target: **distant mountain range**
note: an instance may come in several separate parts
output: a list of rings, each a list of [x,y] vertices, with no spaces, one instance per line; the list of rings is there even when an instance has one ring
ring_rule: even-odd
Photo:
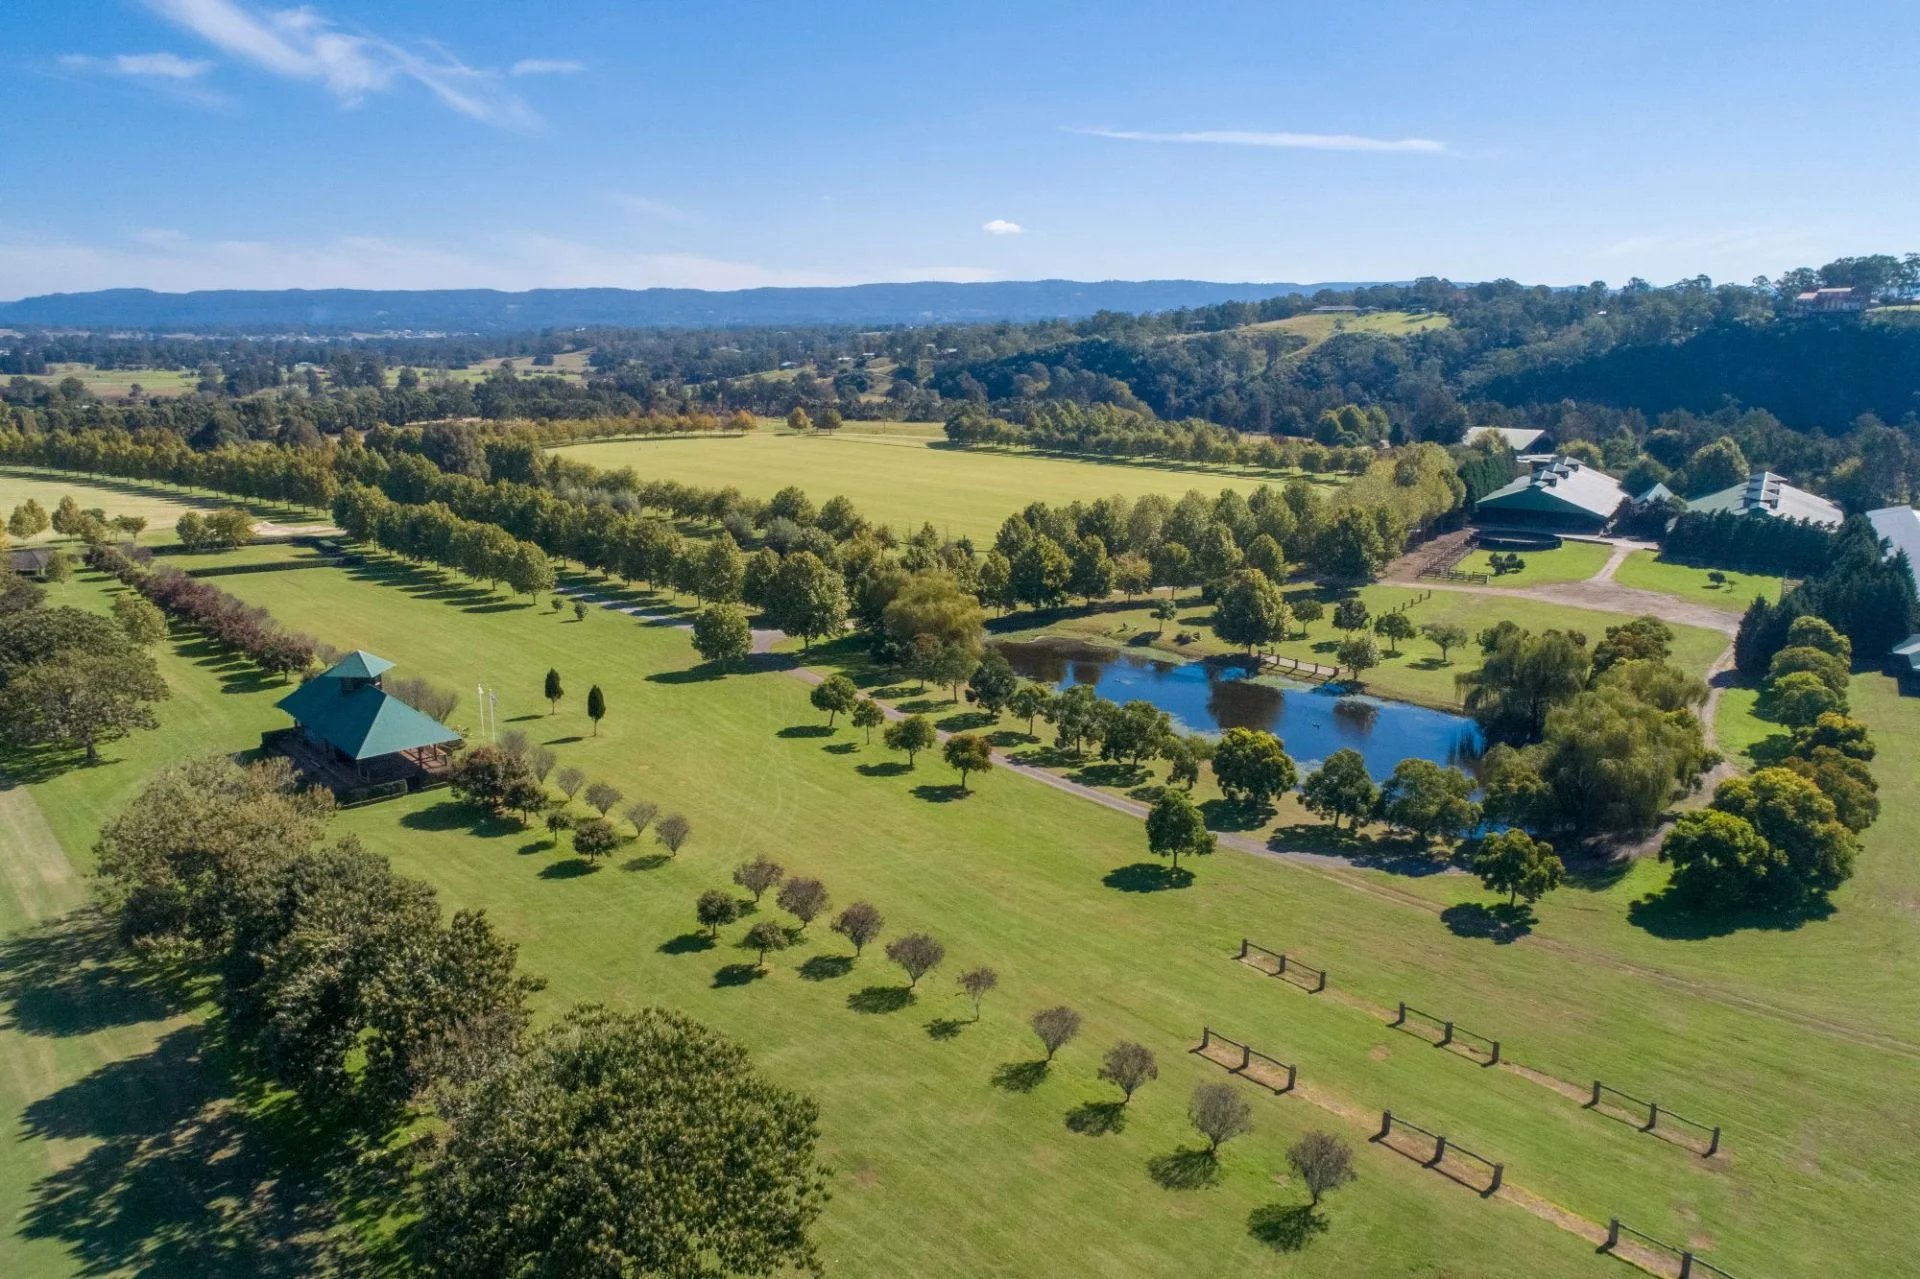
[[[236,330],[248,332],[294,330],[499,332],[581,326],[686,327],[804,324],[914,324],[1086,317],[1100,311],[1147,312],[1357,287],[1354,283],[1224,283],[1184,280],[1079,282],[1044,280],[978,283],[921,282],[726,291],[597,288],[529,290],[217,290],[170,294],[135,288],[44,295],[0,304],[0,326],[177,331]]]

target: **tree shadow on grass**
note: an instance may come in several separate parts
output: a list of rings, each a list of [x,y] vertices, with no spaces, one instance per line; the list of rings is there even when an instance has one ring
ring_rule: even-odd
[[[1013,1093],[1029,1093],[1045,1081],[1049,1073],[1049,1063],[1042,1058],[1029,1061],[1006,1063],[996,1068],[989,1080],[992,1086]]]
[[[690,668],[652,672],[645,677],[646,681],[662,685],[677,686],[709,683],[723,678],[728,671],[718,663],[706,662]]]
[[[848,741],[830,744],[822,748],[825,752],[843,756],[858,752],[861,748],[861,743]]]
[[[1229,802],[1222,798],[1204,800],[1199,806],[1208,829],[1217,831],[1238,832],[1257,830],[1263,827],[1272,819],[1273,811],[1270,806]]]
[[[907,987],[891,987],[869,986],[849,996],[846,1005],[853,1011],[868,1014],[885,1014],[899,1011],[916,1002],[916,993]]]
[[[1634,901],[1628,907],[1628,921],[1656,936],[1668,940],[1702,940],[1724,936],[1743,930],[1794,931],[1807,924],[1827,919],[1835,910],[1830,901],[1822,899],[1811,902],[1797,910],[1746,910],[1716,911],[1689,900],[1686,895],[1670,890]]]
[[[0,940],[0,1003],[4,1003],[11,1028],[30,1035],[64,1037],[163,1019],[186,1010],[197,1000],[193,971],[130,954],[119,942],[111,921],[91,909],[84,909]]]
[[[704,952],[713,949],[716,943],[713,938],[704,933],[696,931],[680,934],[660,944],[657,949],[661,953],[669,955],[678,955]]]
[[[910,765],[899,761],[888,761],[884,762],[858,765],[856,770],[863,776],[874,777],[893,777],[902,775],[910,771]]]
[[[1191,1190],[1204,1188],[1217,1182],[1220,1175],[1219,1163],[1214,1153],[1204,1148],[1182,1148],[1172,1152],[1151,1158],[1147,1165],[1149,1175],[1157,1185],[1169,1190]]]
[[[988,727],[996,722],[997,717],[985,711],[971,710],[950,714],[934,722],[936,729],[947,732],[968,732]]]
[[[988,735],[987,740],[992,747],[1003,750],[1018,746],[1029,745],[1034,741],[1032,736],[1019,730],[1001,729]]]
[[[629,872],[638,872],[651,871],[667,864],[672,859],[664,852],[634,856],[622,863],[622,869]]]
[[[963,1020],[955,1018],[940,1017],[931,1020],[925,1024],[925,1030],[929,1037],[937,1041],[944,1041],[957,1038],[969,1023]]]
[[[1125,1103],[1120,1101],[1088,1101],[1066,1113],[1065,1125],[1070,1131],[1087,1136],[1098,1136],[1124,1131],[1127,1116]]]
[[[929,714],[955,705],[950,699],[922,696],[912,700],[899,702],[896,709],[906,714]]]
[[[791,725],[777,731],[776,736],[785,739],[806,739],[832,736],[833,730],[822,724]]]
[[[737,962],[725,965],[715,971],[712,983],[714,988],[727,988],[745,986],[763,977],[766,973],[757,963]]]
[[[1328,1229],[1328,1221],[1309,1205],[1266,1204],[1255,1208],[1248,1217],[1248,1233],[1258,1242],[1278,1252],[1293,1252],[1301,1250],[1316,1236]]]
[[[832,980],[847,976],[852,970],[854,962],[852,957],[843,955],[815,955],[799,966],[798,972],[803,979],[816,982]]]
[[[1510,944],[1529,934],[1536,921],[1533,910],[1525,905],[1459,903],[1443,909],[1441,919],[1455,936],[1472,939],[1485,939],[1497,944]]]
[[[1393,838],[1384,834],[1368,835],[1346,828],[1335,830],[1329,823],[1301,822],[1276,828],[1270,835],[1268,846],[1278,852],[1305,852],[1344,858],[1356,866],[1414,878],[1441,873],[1448,869],[1450,858],[1435,855],[1432,850],[1416,841]]]
[[[926,783],[912,787],[910,794],[922,800],[933,803],[945,803],[961,800],[969,797],[971,792],[962,788],[961,784],[953,783],[942,784]]]
[[[546,865],[539,873],[539,878],[551,880],[563,880],[580,878],[599,871],[599,864],[579,857],[573,857]]]
[[[1117,868],[1107,873],[1101,882],[1106,886],[1122,892],[1143,893],[1185,888],[1193,882],[1193,874],[1184,868],[1176,870],[1165,864],[1140,862]]]
[[[1128,763],[1102,762],[1085,765],[1068,774],[1069,779],[1079,784],[1098,787],[1119,787],[1135,785],[1146,778],[1147,772],[1143,766]]]
[[[483,810],[456,800],[447,799],[405,814],[400,819],[400,825],[411,830],[439,832],[475,828],[487,817]]]

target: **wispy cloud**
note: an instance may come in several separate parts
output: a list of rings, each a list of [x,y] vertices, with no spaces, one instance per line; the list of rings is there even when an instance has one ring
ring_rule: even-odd
[[[1169,132],[1123,130],[1107,128],[1067,128],[1067,132],[1133,142],[1241,146],[1245,147],[1376,153],[1445,153],[1448,147],[1441,141],[1423,138],[1376,138],[1358,135],[1232,130]]]
[[[357,106],[371,94],[389,91],[408,81],[425,88],[447,108],[473,120],[527,132],[539,126],[538,117],[522,99],[504,88],[500,73],[471,67],[436,44],[417,51],[372,34],[344,31],[310,7],[260,12],[232,0],[146,0],[152,9],[230,55],[281,78],[319,84],[343,106]]]
[[[550,75],[572,75],[585,70],[585,64],[577,60],[559,59],[526,58],[515,62],[509,69],[508,74],[515,77]]]
[[[91,75],[109,76],[142,84],[171,96],[206,106],[216,105],[223,101],[220,95],[198,83],[214,65],[207,60],[186,58],[170,52],[154,52],[103,57],[81,54],[66,54],[57,59],[59,65],[68,70]]]
[[[620,207],[645,216],[670,221],[683,222],[689,220],[689,214],[684,210],[665,201],[642,195],[627,193],[609,193],[608,199]]]
[[[997,236],[1010,236],[1019,235],[1024,232],[1024,227],[1018,223],[1005,219],[995,218],[984,223],[981,228],[986,234]]]

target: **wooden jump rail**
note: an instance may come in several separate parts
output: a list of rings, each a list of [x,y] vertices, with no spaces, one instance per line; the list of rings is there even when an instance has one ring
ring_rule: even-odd
[[[1424,1161],[1423,1166],[1443,1171],[1439,1167],[1450,1153],[1485,1166],[1491,1170],[1491,1183],[1480,1192],[1484,1198],[1499,1192],[1504,1180],[1504,1163],[1491,1160],[1456,1143],[1446,1136],[1395,1116],[1391,1110],[1384,1110],[1380,1130],[1369,1141],[1383,1144],[1392,1133],[1396,1125],[1420,1134],[1435,1141],[1434,1155]]]
[[[1259,946],[1243,938],[1237,959],[1310,993],[1322,993],[1327,987],[1327,972],[1290,957],[1285,953]],[[1262,955],[1277,962],[1277,968],[1270,969],[1253,961]],[[1305,974],[1305,981],[1296,979],[1295,973]],[[1304,981],[1314,982],[1310,987]]]
[[[1328,667],[1318,663],[1278,654],[1269,654],[1264,656],[1264,661],[1276,665],[1285,664],[1285,669],[1292,673],[1310,676],[1324,682],[1330,682],[1338,678],[1343,668],[1336,666]]]
[[[1252,1049],[1249,1045],[1231,1039],[1203,1025],[1203,1037],[1200,1045],[1193,1051],[1227,1067],[1230,1073],[1242,1075],[1268,1088],[1277,1095],[1293,1091],[1297,1082],[1297,1066]],[[1211,1053],[1215,1041],[1239,1052],[1240,1060],[1237,1066],[1227,1064]],[[1285,1084],[1269,1083],[1248,1073],[1254,1068],[1256,1061],[1263,1064],[1276,1078],[1283,1072]]]
[[[1663,1109],[1658,1103],[1639,1098],[1595,1079],[1590,1099],[1585,1103],[1585,1109],[1600,1110],[1605,1096],[1616,1097],[1636,1107],[1644,1107],[1647,1114],[1646,1122],[1640,1126],[1640,1131],[1667,1136],[1658,1126],[1663,1118],[1706,1137],[1706,1148],[1700,1152],[1704,1158],[1717,1155],[1721,1142],[1722,1130],[1720,1126],[1707,1124],[1687,1118],[1670,1109]]]
[[[1432,591],[1430,587],[1421,593],[1394,606],[1387,612],[1394,613],[1403,613],[1415,606],[1426,601],[1432,597]]]
[[[1490,581],[1490,575],[1484,572],[1470,572],[1449,568],[1444,569],[1428,569],[1421,572],[1419,577],[1455,581],[1461,581],[1484,585]]]
[[[1633,1264],[1640,1264],[1638,1260],[1617,1253],[1625,1235],[1661,1253],[1677,1256],[1679,1261],[1678,1279],[1693,1279],[1698,1273],[1713,1276],[1719,1279],[1737,1279],[1730,1272],[1699,1257],[1689,1249],[1671,1244],[1625,1225],[1616,1217],[1609,1218],[1607,1238],[1599,1251],[1613,1255],[1617,1255]]]
[[[1407,1029],[1410,1016],[1441,1026],[1442,1036],[1434,1045],[1441,1048],[1458,1047],[1486,1058],[1480,1064],[1487,1066],[1497,1066],[1501,1059],[1501,1041],[1458,1027],[1455,1022],[1413,1007],[1404,1001],[1399,1001],[1397,1018],[1389,1024],[1391,1028]],[[1481,1048],[1463,1041],[1475,1039],[1487,1047]]]

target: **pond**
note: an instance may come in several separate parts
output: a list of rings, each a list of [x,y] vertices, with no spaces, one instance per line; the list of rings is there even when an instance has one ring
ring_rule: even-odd
[[[1170,714],[1182,729],[1214,736],[1231,726],[1267,730],[1280,737],[1304,774],[1340,748],[1358,750],[1376,780],[1387,775],[1401,759],[1418,756],[1475,774],[1485,741],[1476,723],[1464,716],[1322,686],[1253,675],[1250,664],[1235,660],[1173,662],[1086,645],[1043,640],[997,646],[1020,676],[1058,690],[1085,683],[1109,701],[1146,700]]]

